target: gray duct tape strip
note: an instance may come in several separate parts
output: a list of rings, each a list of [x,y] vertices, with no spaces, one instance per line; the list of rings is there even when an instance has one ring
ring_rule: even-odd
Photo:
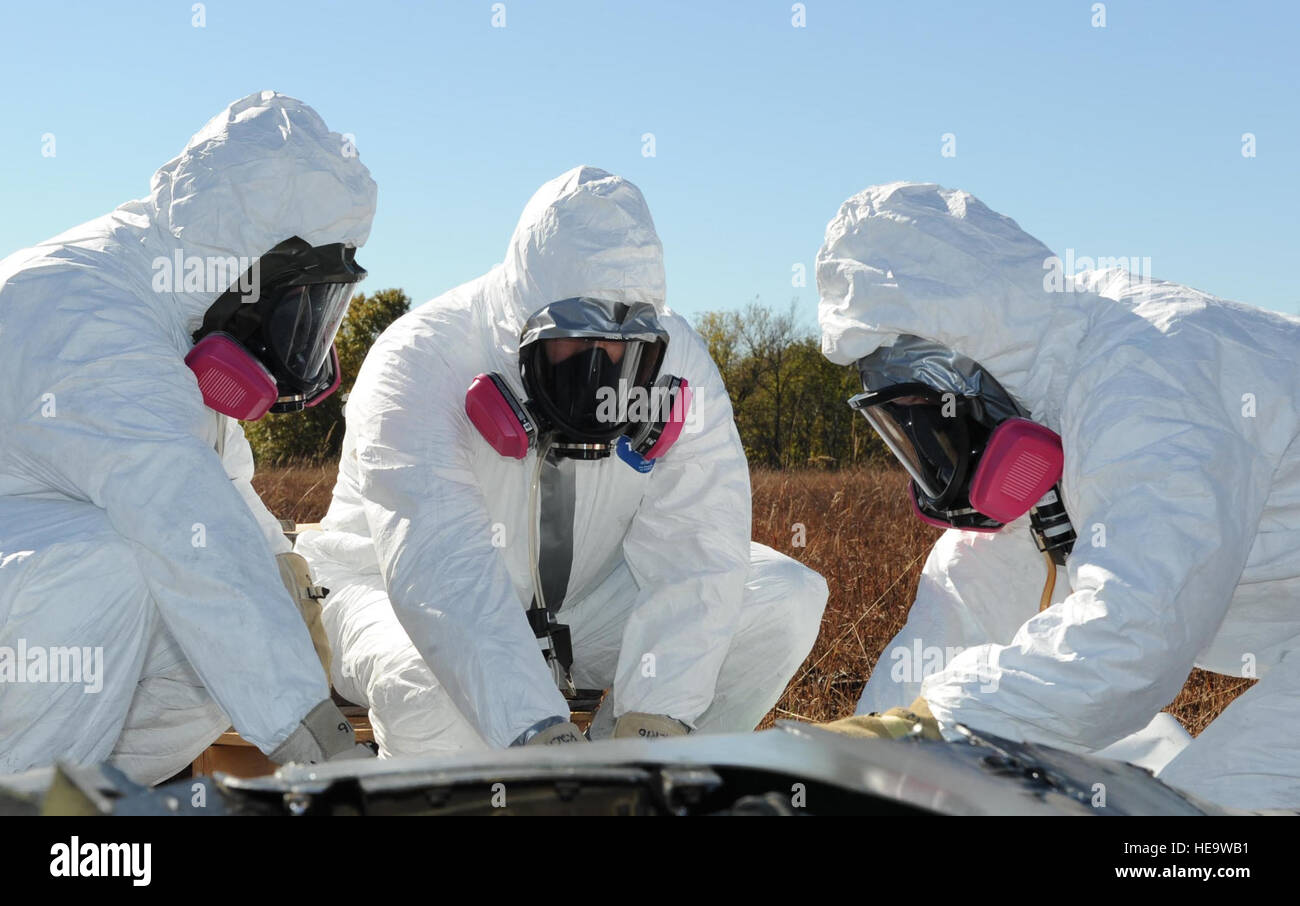
[[[542,339],[581,337],[593,337],[668,343],[669,338],[666,330],[660,323],[653,305],[645,302],[630,305],[584,297],[578,297],[553,302],[534,313],[527,321],[520,338],[520,349]]]
[[[952,392],[960,396],[979,396],[996,422],[1011,417],[1029,417],[1030,413],[978,363],[938,343],[911,335],[902,335],[890,346],[881,347],[857,362],[864,390],[879,391],[895,384],[919,381],[941,392]]]
[[[559,610],[567,592],[573,557],[573,540],[576,494],[576,460],[549,455],[542,467],[540,489],[540,529],[539,570],[542,588],[547,607],[553,614]]]
[[[217,433],[214,448],[220,458],[224,460],[224,452],[226,444],[226,434],[228,429],[227,416],[221,414],[217,414]]]

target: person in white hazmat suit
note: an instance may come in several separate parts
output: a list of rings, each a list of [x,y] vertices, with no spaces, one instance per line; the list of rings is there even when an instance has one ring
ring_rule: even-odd
[[[910,616],[866,685],[855,721],[889,737],[919,716],[924,731],[956,739],[958,726],[1083,752],[1099,750],[1141,730],[1176,697],[1193,667],[1259,680],[1162,768],[1160,779],[1208,800],[1241,808],[1300,808],[1300,462],[1297,358],[1300,321],[1115,268],[1069,276],[1049,249],[965,192],[898,182],[870,188],[848,200],[829,225],[817,265],[824,352],[832,362],[858,365],[866,392],[853,401],[908,468],[917,514],[948,529],[929,554]],[[929,651],[946,652],[932,670],[899,670],[901,660]],[[1064,580],[1045,588],[1049,562],[1064,564]]]
[[[547,183],[528,202],[500,266],[400,317],[371,348],[348,400],[343,458],[323,532],[302,533],[296,544],[330,592],[323,618],[335,653],[333,682],[342,695],[369,708],[381,756],[582,741],[561,688],[611,689],[593,723],[591,736],[667,736],[699,731],[750,731],[778,699],[818,633],[828,590],[821,575],[750,539],[750,479],[725,390],[703,340],[666,306],[662,249],[643,196],[630,182],[597,169],[581,166]],[[647,389],[672,407],[641,421],[599,407],[622,387],[632,399]],[[559,626],[568,639],[548,639],[549,627]]]
[[[153,178],[149,195],[0,261],[0,520],[0,774],[66,761],[84,764],[109,760],[138,782],[157,783],[186,765],[230,725],[279,763],[357,754],[350,726],[329,699],[323,631],[312,644],[310,578],[251,485],[252,454],[236,419],[309,406],[338,385],[331,340],[361,272],[352,257],[367,238],[376,203],[376,185],[345,141],[302,102],[268,91],[238,100],[207,123]]]

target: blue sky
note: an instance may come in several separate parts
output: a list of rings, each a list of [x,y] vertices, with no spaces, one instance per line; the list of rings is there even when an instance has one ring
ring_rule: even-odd
[[[1294,44],[1300,19],[1296,3],[1106,2],[1106,28],[1093,28],[1093,2],[806,2],[806,28],[792,26],[792,2],[552,2],[505,0],[505,28],[493,28],[493,2],[391,3],[205,3],[205,28],[192,27],[192,2],[12,4],[5,12],[0,129],[1,256],[146,194],[150,175],[228,101],[270,87],[308,100],[335,130],[352,134],[381,191],[371,242],[359,257],[372,274],[366,289],[401,286],[422,302],[498,262],[524,202],[540,183],[581,162],[621,173],[644,190],[665,245],[670,305],[688,314],[762,300],[782,306],[796,295],[806,326],[815,324],[813,261],[826,224],[844,199],[868,185],[902,179],[932,181],[969,190],[1062,254],[1149,257],[1153,274],[1266,308],[1300,312],[1295,249],[1300,233],[1300,69]],[[808,286],[790,285],[795,263],[808,267]],[[1242,156],[1242,134],[1255,134],[1256,157]],[[943,134],[956,136],[956,157],[941,155]],[[56,157],[40,154],[46,133],[55,135]],[[655,157],[642,156],[646,132],[655,136]]]

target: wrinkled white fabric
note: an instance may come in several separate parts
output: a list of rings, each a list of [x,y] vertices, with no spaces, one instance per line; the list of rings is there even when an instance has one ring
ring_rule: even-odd
[[[751,565],[749,477],[727,396],[701,337],[666,307],[662,249],[644,200],[633,184],[599,170],[582,166],[544,185],[527,204],[500,266],[406,314],[386,331],[369,353],[349,398],[343,456],[324,532],[301,535],[297,547],[333,593],[326,621],[342,672],[363,671],[366,676],[338,677],[393,728],[413,722],[415,738],[427,737],[418,712],[446,696],[466,725],[446,733],[503,748],[540,719],[569,714],[524,616],[532,597],[528,543],[529,486],[536,453],[521,461],[499,456],[478,434],[464,413],[464,392],[478,373],[499,372],[522,399],[517,338],[527,317],[551,302],[578,296],[654,304],[671,339],[661,371],[687,377],[694,392],[691,420],[678,443],[645,474],[618,458],[576,463],[574,555],[562,621],[622,566],[635,582],[626,589],[617,660],[606,665],[620,710],[664,714],[695,725],[716,700],[719,675],[742,620]],[[795,585],[803,596],[787,602],[803,631],[791,633],[786,645],[802,659],[815,635],[826,593],[819,577]],[[359,641],[357,625],[383,620],[384,595],[438,688],[389,625],[369,641]],[[372,656],[383,660],[379,681],[356,663]],[[344,596],[374,615],[338,613]],[[443,708],[432,723],[460,726]]]
[[[323,618],[336,653],[332,678],[335,689],[346,698],[369,708],[375,739],[383,757],[484,749],[491,747],[447,693],[398,621],[379,574],[357,575],[329,560],[316,577],[332,589],[323,609]],[[737,627],[718,673],[712,702],[695,722],[698,732],[734,732],[752,729],[774,705],[815,640],[827,592],[822,577],[781,553],[754,543]],[[624,635],[639,590],[626,564],[621,565],[604,581],[578,601],[566,601],[561,613],[572,634],[575,655],[574,680],[580,688],[610,688],[614,683]],[[605,706],[623,712],[616,699]]]
[[[882,713],[890,708],[909,705],[921,694],[923,678],[941,670],[968,648],[1013,638],[1020,626],[1037,613],[1045,577],[1045,564],[1032,539],[1026,519],[1020,519],[997,534],[950,531],[941,536],[927,557],[905,627],[887,644],[857,704],[856,714]],[[1190,743],[1191,737],[1171,715],[1161,712],[1145,727],[1094,753],[1135,764],[1158,772]],[[1071,591],[1065,581],[1056,582],[1052,602],[1061,603]],[[992,676],[984,691],[995,690]]]
[[[1261,682],[1167,766],[1162,777],[1226,805],[1300,807],[1300,715],[1281,704],[1300,679],[1292,652],[1300,636],[1300,451],[1295,447],[1298,321],[1162,281],[1143,281],[1116,269],[1080,274],[1063,293],[1046,289],[1048,249],[965,192],[902,183],[870,188],[847,201],[830,225],[817,263],[824,353],[844,365],[904,333],[942,343],[982,364],[1041,422],[1061,435],[1065,452],[1062,494],[1080,538],[1059,581],[1068,593],[1042,614],[1035,613],[1044,567],[1021,525],[990,538],[950,531],[939,541],[927,565],[906,635],[943,648],[953,633],[989,632],[925,679],[921,690],[948,734],[955,723],[1080,751],[1099,749],[1142,728],[1176,696],[1193,665],[1232,675],[1257,675]],[[942,601],[961,598],[960,614],[943,613]]]
[[[329,693],[305,627],[283,586],[272,554],[286,548],[273,519],[251,489],[252,459],[240,427],[205,407],[194,376],[183,362],[204,312],[226,287],[209,285],[204,272],[215,258],[253,259],[294,234],[312,243],[365,243],[375,207],[376,187],[351,148],[302,102],[266,91],[237,101],[202,128],[179,155],[154,174],[149,195],[0,262],[0,506],[0,646],[101,646],[105,669],[103,689],[95,694],[65,683],[0,683],[0,774],[63,758],[90,763],[114,755],[139,779],[150,779],[213,738],[222,710],[244,737],[269,752]],[[177,254],[203,265],[167,283],[157,262]]]

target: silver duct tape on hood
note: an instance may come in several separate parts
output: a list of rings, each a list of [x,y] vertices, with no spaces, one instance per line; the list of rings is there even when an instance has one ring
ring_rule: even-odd
[[[540,340],[559,338],[585,338],[668,343],[668,333],[661,325],[655,308],[652,304],[643,302],[630,304],[607,301],[589,297],[576,297],[551,303],[531,316],[526,323],[520,341],[521,348]]]
[[[942,393],[950,392],[960,396],[979,397],[990,416],[999,421],[1012,417],[1030,418],[1030,413],[987,371],[975,361],[938,343],[918,337],[902,335],[891,345],[881,347],[856,362],[865,391],[879,391],[901,383],[921,382]]]

